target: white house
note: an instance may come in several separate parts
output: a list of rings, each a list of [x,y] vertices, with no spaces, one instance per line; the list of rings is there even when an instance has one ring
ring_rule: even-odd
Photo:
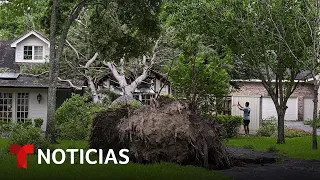
[[[164,95],[171,94],[172,92],[171,85],[166,76],[156,71],[152,70],[149,74],[147,78],[139,85],[133,94],[135,99],[140,101],[145,104],[150,104],[150,100],[158,94],[160,95]],[[122,92],[116,79],[110,74],[106,76],[101,80],[100,87],[106,88],[113,92],[117,94],[122,95]],[[129,82],[130,83],[135,79],[130,79]]]
[[[48,62],[50,44],[47,38],[35,31],[31,31],[17,40],[9,41],[0,41],[0,121],[14,121],[23,122],[27,118],[35,119],[36,118],[41,118],[45,120],[41,128],[45,131],[47,115],[47,104],[48,88],[49,84],[47,79],[43,79],[36,76],[21,74],[20,66],[23,65],[27,67],[37,64],[46,63]],[[60,81],[58,84],[57,97],[57,108],[61,105],[65,99],[69,97],[74,90],[69,83]]]

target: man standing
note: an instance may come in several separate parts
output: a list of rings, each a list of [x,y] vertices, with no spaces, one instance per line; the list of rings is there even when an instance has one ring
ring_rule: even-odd
[[[243,119],[244,125],[245,135],[248,136],[249,134],[249,129],[250,117],[250,113],[251,109],[249,107],[249,102],[247,102],[245,103],[245,107],[241,106],[239,103],[239,101],[237,106],[240,110],[244,111],[244,115]]]

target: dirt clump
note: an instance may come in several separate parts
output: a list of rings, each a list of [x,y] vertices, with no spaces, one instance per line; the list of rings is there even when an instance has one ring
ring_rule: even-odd
[[[191,113],[186,102],[187,101],[179,101],[168,98],[160,98],[157,102],[157,106],[143,106],[138,109],[133,111],[128,108],[118,109],[125,112],[114,113],[106,112],[102,115],[97,117],[94,122],[94,129],[91,137],[90,144],[91,148],[107,148],[117,149],[126,148],[130,150],[130,160],[139,163],[153,163],[162,161],[178,163],[187,165],[188,164],[201,166],[209,168],[218,169],[229,168],[233,163],[221,141],[220,136],[219,125],[214,121],[203,118],[199,115]],[[109,126],[107,129],[103,126]]]

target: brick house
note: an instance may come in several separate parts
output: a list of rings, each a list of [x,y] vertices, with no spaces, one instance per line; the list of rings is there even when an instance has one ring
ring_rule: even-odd
[[[239,86],[239,89],[233,91],[227,99],[225,106],[227,112],[232,115],[238,115],[242,116],[242,112],[236,107],[238,100],[243,106],[247,100],[250,104],[251,112],[251,119],[250,128],[255,131],[261,126],[263,120],[272,116],[277,117],[277,113],[273,102],[271,98],[266,90],[263,86],[260,80],[252,80],[248,81],[244,80],[240,80],[236,82]],[[286,121],[302,121],[312,119],[313,113],[313,82],[309,79],[299,83],[296,89],[293,93],[288,100],[287,104],[288,108],[286,111],[285,118]]]

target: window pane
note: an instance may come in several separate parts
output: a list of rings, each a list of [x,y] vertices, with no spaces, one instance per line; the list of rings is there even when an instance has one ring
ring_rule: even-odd
[[[28,100],[29,94],[27,93],[18,93],[17,100],[17,117],[18,121],[23,122],[24,122],[25,119],[28,118]]]
[[[34,59],[37,60],[42,60],[43,58],[43,47],[41,46],[35,46],[34,49]]]
[[[2,120],[6,122],[7,122],[12,119],[12,93],[10,93],[0,92],[0,120]]]
[[[24,46],[24,60],[32,60],[32,46]]]

